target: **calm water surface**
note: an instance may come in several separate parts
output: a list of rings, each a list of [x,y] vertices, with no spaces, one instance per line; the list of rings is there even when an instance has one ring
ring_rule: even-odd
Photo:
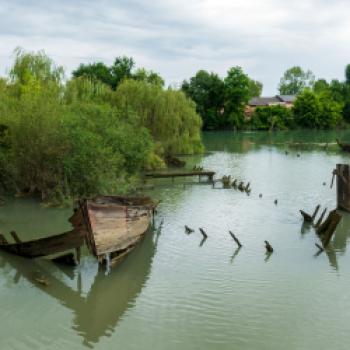
[[[209,185],[197,184],[191,180],[156,180],[154,189],[148,193],[161,201],[155,226],[165,220],[161,230],[153,230],[124,262],[107,277],[93,258],[85,255],[80,266],[74,269],[59,267],[43,259],[30,261],[0,252],[0,349],[150,349],[154,350],[173,349],[277,349],[348,349],[350,341],[350,255],[347,248],[350,232],[350,216],[344,215],[328,252],[316,256],[315,244],[318,240],[312,228],[302,225],[299,208],[311,212],[318,203],[327,208],[335,208],[335,190],[329,188],[331,173],[337,163],[349,163],[350,155],[339,152],[332,144],[327,150],[315,143],[333,142],[336,137],[350,141],[350,132],[290,132],[274,134],[262,133],[238,133],[223,132],[203,135],[208,155],[185,158],[190,169],[195,164],[216,171],[218,176],[231,174],[234,178],[251,183],[252,191],[250,196],[233,190],[213,189]],[[8,236],[9,231],[15,229],[23,240],[61,232],[69,228],[67,221],[71,211],[67,209],[43,209],[33,200],[9,199],[4,207],[0,208],[0,230]],[[228,230],[234,231],[244,244],[239,251],[229,235]],[[266,238],[276,250],[271,256],[266,256],[263,242]],[[47,287],[37,284],[34,279],[39,273],[51,282]],[[198,227],[204,228],[210,237],[202,244]],[[184,224],[197,229],[195,233],[188,235],[184,233]],[[308,143],[298,148],[288,148],[286,142]]]

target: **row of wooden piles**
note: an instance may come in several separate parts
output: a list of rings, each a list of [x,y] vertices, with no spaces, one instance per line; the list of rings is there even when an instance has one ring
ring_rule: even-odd
[[[223,186],[223,188],[227,189],[232,188],[236,190],[238,190],[242,192],[247,192],[245,193],[250,194],[251,190],[250,183],[249,181],[246,185],[243,181],[239,181],[238,179],[232,179],[231,175],[224,175],[221,179],[213,181],[213,188],[214,188],[216,183],[219,182],[221,182]]]

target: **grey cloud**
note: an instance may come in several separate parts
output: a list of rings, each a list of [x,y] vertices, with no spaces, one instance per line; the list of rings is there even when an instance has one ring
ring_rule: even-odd
[[[132,55],[138,65],[158,71],[165,77],[168,83],[180,82],[200,69],[207,69],[223,75],[230,66],[239,65],[253,78],[261,80],[265,85],[264,94],[275,94],[279,79],[285,69],[292,65],[298,64],[315,71],[316,75],[328,78],[342,78],[343,70],[350,54],[350,49],[345,44],[350,28],[346,16],[349,5],[343,0],[329,2],[324,0],[295,0],[284,4],[277,0],[228,0],[178,1],[168,0],[131,0],[73,1],[63,0],[39,1],[3,0],[0,4],[0,74],[11,64],[11,53],[17,45],[29,50],[43,49],[59,64],[65,66],[68,72],[75,68],[79,63],[100,60],[111,63],[116,55]]]

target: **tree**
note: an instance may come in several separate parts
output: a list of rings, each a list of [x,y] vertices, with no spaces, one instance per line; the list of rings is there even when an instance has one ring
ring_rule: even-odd
[[[183,92],[170,89],[166,90],[161,89],[159,86],[146,83],[146,82],[129,79],[122,82],[117,88],[115,103],[118,108],[122,110],[135,112],[138,119],[137,124],[141,127],[147,128],[151,133],[155,146],[155,151],[158,156],[166,158],[171,155],[184,153],[188,154],[202,151],[202,146],[200,138],[201,122],[201,118],[196,112],[194,102],[187,98]]]
[[[345,83],[348,85],[350,85],[350,64],[348,64],[345,69]]]
[[[250,97],[260,97],[262,92],[263,86],[264,85],[260,82],[255,80],[250,79],[249,85],[250,93]]]
[[[190,78],[189,82],[185,80],[182,85],[182,91],[196,103],[196,109],[198,114],[202,117],[203,123],[203,128],[208,130],[213,129],[217,129],[225,126],[224,123],[223,111],[224,101],[224,84],[221,78],[217,74],[208,72],[204,70],[199,70],[194,77]]]
[[[132,76],[133,79],[138,81],[142,81],[151,84],[156,85],[160,87],[163,87],[164,85],[164,81],[160,75],[155,72],[151,71],[148,71],[144,68],[140,68],[136,70],[136,71]]]
[[[330,89],[330,87],[328,83],[325,79],[320,79],[316,80],[313,86],[313,91],[317,94],[331,90]]]
[[[307,87],[312,88],[315,78],[313,73],[309,70],[305,72],[300,66],[294,66],[286,71],[280,81],[279,87],[279,91],[281,95],[295,95],[302,92]]]
[[[250,96],[250,80],[248,76],[244,73],[241,67],[231,67],[227,73],[227,75],[224,80],[225,87],[224,97],[225,95],[225,115],[227,119],[227,124],[231,127],[238,128],[242,127],[244,120],[244,109],[249,100]]]
[[[80,65],[77,69],[72,72],[72,75],[77,78],[80,77],[86,77],[94,81],[100,81],[105,84],[111,87],[115,86],[115,81],[110,68],[106,66],[103,62],[95,62],[97,63],[87,64],[80,64]]]
[[[339,124],[342,119],[343,104],[335,101],[332,97],[330,93],[325,91],[318,96],[320,108],[319,117],[319,127],[324,129],[333,128]]]
[[[288,108],[278,105],[273,106],[258,107],[253,114],[250,123],[251,127],[256,130],[282,130],[287,128],[293,126],[293,120],[292,111]]]
[[[316,94],[309,89],[305,89],[304,91],[300,93],[294,103],[293,110],[295,120],[297,125],[303,127],[312,128],[316,128],[319,126],[320,112],[320,104]]]
[[[113,76],[114,82],[114,83],[112,87],[114,90],[119,84],[122,80],[127,79],[132,77],[132,68],[133,70],[135,64],[133,58],[131,57],[124,56],[120,56],[115,59],[114,63],[111,67],[111,72]]]

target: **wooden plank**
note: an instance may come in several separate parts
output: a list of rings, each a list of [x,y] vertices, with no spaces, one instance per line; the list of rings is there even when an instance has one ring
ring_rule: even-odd
[[[199,176],[207,176],[213,178],[214,174],[215,176],[215,171],[189,171],[187,172],[160,172],[146,173],[145,176],[147,178],[163,178],[180,177]]]
[[[1,244],[0,248],[6,251],[25,257],[32,258],[49,255],[62,252],[71,249],[79,247],[84,244],[85,235],[86,235],[84,231],[77,231],[73,230],[62,234],[30,241],[20,243],[8,244]]]

